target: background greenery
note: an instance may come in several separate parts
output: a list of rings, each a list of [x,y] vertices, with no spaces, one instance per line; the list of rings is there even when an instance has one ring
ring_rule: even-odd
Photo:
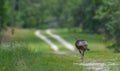
[[[71,0],[27,0],[23,1],[19,0],[0,0],[1,1],[0,8],[0,34],[5,27],[6,26],[11,26],[14,28],[15,26],[19,27],[28,28],[37,28],[41,29],[50,28],[61,28],[65,27],[69,29],[71,31],[76,31],[80,29],[75,29],[72,27],[79,27],[83,29],[84,31],[92,33],[101,33],[105,35],[104,40],[108,40],[114,42],[112,45],[112,47],[114,47],[117,53],[118,52],[120,51],[120,36],[119,32],[120,30],[120,26],[119,21],[120,23],[120,16],[119,18],[120,13],[120,9],[119,0],[83,0],[75,0],[77,1]],[[14,31],[14,30],[15,29],[11,30]]]
[[[74,45],[75,41],[74,38],[77,36],[88,41],[89,42],[89,46],[92,50],[86,54],[86,61],[88,62],[92,60],[96,60],[98,62],[114,62],[119,64],[120,58],[119,60],[120,54],[118,53],[113,53],[116,52],[120,52],[120,32],[119,34],[120,28],[120,0],[0,0],[0,57],[0,67],[1,71],[39,71],[37,70],[46,71],[59,71],[57,70],[64,71],[73,71],[73,70],[77,71],[82,70],[82,71],[86,71],[85,67],[75,65],[72,63],[77,63],[74,61],[79,60],[79,53],[75,52],[75,53],[71,52],[64,48],[63,49],[64,46],[62,45],[54,39],[45,33],[45,30],[49,28],[53,29],[57,29],[52,33],[55,33],[59,35],[69,42]],[[34,35],[34,33],[36,29],[44,30],[41,33],[51,40],[54,43],[58,46],[60,50],[67,52],[65,55],[61,55],[55,54],[53,53],[52,49],[48,48],[51,47],[45,43]],[[119,65],[115,67],[117,67],[118,71],[120,70]],[[111,66],[110,71],[114,71],[114,67],[113,69]],[[109,49],[105,47],[113,48],[114,49]]]

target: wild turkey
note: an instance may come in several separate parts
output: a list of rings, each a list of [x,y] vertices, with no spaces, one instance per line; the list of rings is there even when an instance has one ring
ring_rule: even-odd
[[[80,51],[82,62],[84,57],[84,53],[87,49],[89,51],[88,45],[87,41],[83,40],[78,40],[78,38],[76,38],[75,47],[76,45],[76,47],[79,51],[79,53]]]

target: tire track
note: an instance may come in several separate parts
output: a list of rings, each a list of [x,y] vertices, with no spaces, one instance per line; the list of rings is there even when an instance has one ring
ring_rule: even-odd
[[[52,30],[51,29],[47,29],[46,32],[47,34],[51,36],[51,37],[55,39],[65,46],[65,47],[71,51],[74,51],[75,50],[73,45],[69,43],[59,36],[55,34],[52,34],[51,32]]]
[[[57,46],[48,39],[43,35],[40,34],[40,30],[37,30],[35,33],[36,36],[41,39],[49,45],[50,45],[52,49],[56,52],[60,51],[59,50]]]

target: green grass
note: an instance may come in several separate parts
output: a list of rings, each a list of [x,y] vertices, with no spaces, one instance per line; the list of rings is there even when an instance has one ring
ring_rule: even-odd
[[[33,29],[18,29],[15,34],[14,37],[14,41],[12,41],[8,43],[4,43],[0,45],[0,71],[93,71],[91,70],[87,70],[86,67],[80,66],[81,65],[76,65],[73,63],[80,62],[80,59],[78,51],[74,52],[70,52],[66,54],[55,54],[48,44],[47,44],[40,39],[35,36],[35,30]],[[90,62],[90,61],[103,62],[114,62],[120,64],[120,54],[118,53],[113,53],[113,51],[106,48],[105,47],[105,43],[101,40],[102,36],[103,35],[92,34],[82,33],[84,32],[76,33],[71,33],[66,30],[68,29],[56,29],[53,33],[57,34],[64,38],[67,41],[74,45],[75,41],[74,37],[77,35],[78,36],[83,39],[87,40],[89,44],[89,48],[92,49],[88,52],[86,52],[85,57],[85,61]],[[67,51],[67,49],[57,41],[54,39],[50,37],[43,31],[42,34],[46,35],[47,37],[47,38],[51,39],[51,41],[55,43],[59,47],[61,51]],[[114,68],[112,67],[111,66],[110,71],[114,71]],[[120,65],[117,66],[118,70],[119,71],[120,69]]]
[[[50,40],[52,41],[50,42],[54,42],[54,44],[58,46],[59,50],[64,51],[69,51],[66,47],[56,40],[50,36],[44,31],[46,30],[44,30],[40,33],[45,36]]]
[[[37,37],[36,38],[35,31],[34,29],[30,30],[26,29],[22,30],[24,29],[21,29],[16,31],[14,40],[19,41],[26,43],[26,44],[28,47],[28,49],[30,49],[34,52],[40,52],[38,51],[45,52],[52,51],[52,50],[49,45],[45,43],[40,39]],[[44,48],[43,49],[43,47],[44,47]]]
[[[34,31],[35,33],[35,30],[21,29],[20,30],[16,30],[16,32],[14,36],[14,41],[7,43],[3,43],[0,48],[0,57],[1,55],[0,61],[1,65],[0,63],[0,68],[1,70],[0,71],[59,71],[57,70],[63,71],[67,70],[68,71],[72,71],[76,69],[77,70],[83,70],[83,67],[81,67],[73,65],[73,60],[74,60],[71,56],[67,55],[60,55],[54,54],[53,50],[51,49],[49,45],[45,43],[41,40],[35,36]],[[66,68],[67,67],[69,68]]]
[[[114,53],[114,50],[106,48],[106,46],[107,42],[104,42],[102,39],[102,35],[94,34],[90,34],[82,32],[83,31],[76,33],[72,33],[70,32],[66,29],[60,30],[62,29],[57,29],[52,32],[59,35],[67,41],[74,45],[75,41],[75,37],[77,36],[80,38],[78,39],[83,39],[87,40],[89,45],[87,46],[91,49],[90,50],[89,52],[86,52],[85,56],[86,60],[88,60],[89,62],[89,60],[93,61],[102,62],[115,62],[119,64],[120,64],[120,60],[119,56],[120,58],[120,53]],[[118,65],[118,69],[120,69],[119,67],[120,65]],[[113,71],[112,68],[111,71]],[[78,56],[77,54],[76,56]]]

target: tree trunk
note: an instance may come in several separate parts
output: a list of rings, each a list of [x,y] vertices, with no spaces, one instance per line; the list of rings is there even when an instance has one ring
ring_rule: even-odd
[[[0,45],[2,41],[2,32],[4,31],[2,31],[5,27],[6,24],[4,23],[5,19],[5,13],[6,15],[5,11],[5,7],[4,9],[5,4],[5,0],[0,0]]]
[[[11,30],[11,34],[14,35],[14,26],[15,20],[14,22],[15,17],[14,19],[15,15],[14,17],[15,4],[14,0],[12,0],[11,3],[11,25],[12,29]]]
[[[2,30],[0,28],[0,45],[2,41]]]

